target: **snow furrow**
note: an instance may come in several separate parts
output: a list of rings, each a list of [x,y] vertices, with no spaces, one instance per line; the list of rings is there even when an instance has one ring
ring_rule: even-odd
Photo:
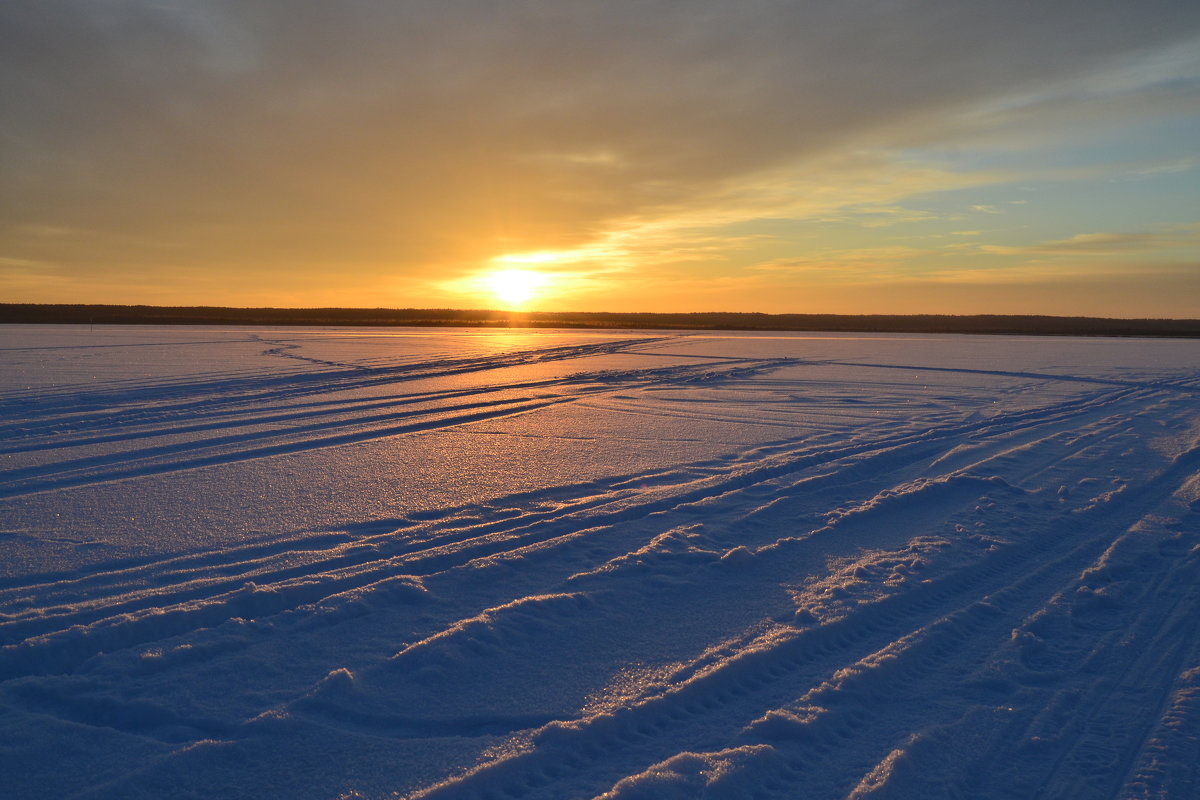
[[[89,649],[78,644],[82,640],[95,641],[94,650],[110,649],[118,641],[138,644],[148,639],[127,635],[141,609],[148,609],[160,626],[144,628],[177,634],[187,631],[187,620],[195,618],[195,600],[208,598],[200,618],[210,623],[238,612],[237,594],[248,581],[265,589],[277,583],[277,610],[287,610],[286,598],[296,596],[291,586],[302,585],[306,603],[320,598],[322,585],[331,594],[360,587],[394,574],[424,575],[583,530],[618,525],[628,527],[633,521],[715,500],[727,508],[736,504],[735,497],[759,484],[826,464],[826,460],[862,456],[842,469],[809,481],[804,490],[813,491],[825,483],[859,482],[879,472],[894,473],[902,464],[928,456],[945,436],[925,434],[904,437],[877,451],[878,442],[816,454],[783,452],[752,468],[739,463],[701,481],[686,474],[677,476],[657,495],[644,490],[624,501],[613,491],[600,493],[601,502],[584,498],[581,507],[569,505],[547,513],[531,512],[518,516],[519,525],[504,517],[491,524],[469,526],[461,533],[442,533],[416,546],[396,545],[389,532],[384,543],[360,540],[355,547],[339,541],[328,558],[316,551],[299,566],[275,566],[278,555],[265,564],[252,560],[235,570],[217,570],[214,561],[205,561],[204,577],[179,588],[172,587],[170,577],[139,570],[134,581],[151,583],[150,590],[134,591],[131,599],[118,595],[113,602],[100,598],[69,603],[58,613],[44,607],[37,619],[10,618],[0,625],[0,634],[9,629],[34,639],[23,646],[37,650],[52,643],[51,626],[72,625],[76,628],[61,633],[72,640],[69,651],[78,654],[67,662],[76,665]],[[1047,421],[1020,414],[1017,428]],[[96,631],[116,625],[123,633],[91,637]],[[993,419],[988,430],[1012,429],[1015,425]],[[53,664],[53,660],[19,658],[17,663]],[[758,519],[754,527],[771,529],[770,523]],[[78,625],[93,625],[82,638]],[[1062,408],[1049,415],[1049,422],[1057,421]],[[23,586],[6,590],[11,595],[23,592]],[[1099,403],[1106,408],[1111,398]]]
[[[15,796],[113,798],[215,794],[231,797],[496,798],[535,800],[666,798],[1189,798],[1196,792],[1200,729],[1200,403],[1195,352],[1177,344],[945,337],[821,338],[421,332],[413,340],[245,330],[177,348],[197,361],[187,369],[114,348],[9,352],[30,380],[0,395],[0,638],[0,774],[13,777]],[[169,525],[149,526],[155,501],[180,504]]]
[[[915,612],[924,612],[935,620],[933,630],[947,630],[950,638],[936,637],[932,645],[926,634],[918,634],[925,647],[932,648],[932,655],[939,663],[939,680],[944,681],[945,663],[948,648],[979,632],[986,622],[996,621],[997,634],[1006,632],[1019,617],[1033,610],[1028,605],[1028,596],[1040,596],[1033,589],[1034,582],[1043,586],[1040,597],[1055,593],[1064,574],[1072,574],[1105,548],[1130,520],[1161,499],[1164,492],[1173,489],[1179,476],[1195,468],[1196,457],[1193,453],[1140,493],[1144,498],[1114,517],[1111,509],[1091,509],[1069,527],[1087,535],[1081,545],[1074,545],[1072,538],[1054,539],[1046,536],[1032,547],[1019,548],[1008,553],[1005,567],[994,571],[991,580],[1008,585],[996,596],[977,596],[957,612],[948,611],[943,604],[945,600],[973,588],[977,584],[962,574],[952,574],[950,586],[935,585],[925,591],[911,590],[888,616],[888,634],[895,634],[895,618],[910,620]],[[538,747],[527,755],[505,760],[421,797],[486,796],[486,790],[495,785],[507,785],[507,795],[538,797],[520,789],[526,778],[512,776],[543,769],[546,761],[562,759],[562,749],[593,751],[589,759],[604,763],[625,763],[630,756],[621,754],[635,746],[644,752],[643,738],[654,736],[657,728],[672,716],[671,711],[659,711],[663,704],[687,714],[710,715],[728,702],[735,702],[744,714],[746,683],[734,678],[724,679],[724,671],[743,664],[744,655],[701,679],[697,678],[662,697],[650,700],[621,713],[611,722],[605,717],[564,728],[555,723],[546,730],[570,732],[548,737],[544,734],[535,737]],[[856,619],[865,612],[858,611],[848,633],[838,634],[839,625],[818,630],[831,639],[835,650],[855,644],[860,636],[869,635],[871,627]],[[784,642],[765,649],[748,651],[772,666],[792,652],[811,649],[805,640],[784,638]],[[1012,582],[1012,573],[1035,561],[1044,562],[1054,547],[1073,546],[1067,554],[1034,573],[1034,577]],[[819,729],[810,735],[818,750],[800,761],[821,761],[823,771],[829,769],[829,735]],[[897,694],[876,671],[866,680],[879,697]],[[769,684],[773,676],[768,672],[760,672],[747,679],[751,686],[761,680]],[[1088,529],[1100,520],[1112,521],[1099,529],[1111,531],[1107,536]],[[804,661],[783,661],[785,674],[800,666]],[[794,777],[799,778],[805,773],[797,764],[789,760]],[[928,671],[930,664],[927,658],[914,667],[915,672]],[[966,614],[974,622],[964,628],[957,615]],[[985,561],[967,571],[973,572],[994,567]],[[679,752],[691,752],[686,745],[667,745],[667,753],[679,746]],[[851,787],[836,785],[830,788],[831,796]],[[617,733],[592,733],[593,727],[601,724],[601,732],[615,728]],[[840,730],[848,730],[834,718],[829,724]],[[850,720],[850,729],[861,727],[861,721]],[[801,705],[810,705],[813,698],[804,696]],[[525,769],[517,769],[520,760],[529,762]],[[586,792],[571,791],[571,796],[588,796]],[[801,781],[801,787],[811,788],[809,781]],[[678,721],[672,721],[668,727],[678,728]],[[624,720],[622,713],[634,716]],[[648,721],[641,723],[636,720],[643,717]],[[811,648],[819,652],[820,645]]]

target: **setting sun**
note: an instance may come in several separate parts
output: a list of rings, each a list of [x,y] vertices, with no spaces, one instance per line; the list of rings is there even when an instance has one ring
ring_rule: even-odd
[[[544,274],[532,270],[518,269],[506,269],[492,272],[483,277],[483,281],[486,286],[497,299],[509,305],[520,305],[534,298],[548,282],[548,277]]]

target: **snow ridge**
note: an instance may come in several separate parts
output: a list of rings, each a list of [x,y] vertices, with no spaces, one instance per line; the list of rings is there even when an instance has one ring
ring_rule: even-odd
[[[708,798],[1191,798],[1200,790],[1200,364],[1194,354],[1156,341],[1159,351],[1062,339],[1031,356],[1016,339],[755,337],[537,334],[498,342],[473,332],[436,332],[415,343],[319,332],[234,332],[165,341],[151,352],[230,352],[226,369],[163,367],[86,384],[70,365],[48,390],[8,389],[0,399],[0,549],[0,769],[11,797]],[[139,342],[73,348],[66,344],[8,352],[8,359],[108,359]],[[149,496],[186,498],[172,528],[138,528]],[[72,768],[49,768],[51,752]]]

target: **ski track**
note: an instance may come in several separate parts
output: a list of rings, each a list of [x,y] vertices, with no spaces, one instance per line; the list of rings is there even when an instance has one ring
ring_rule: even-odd
[[[1194,372],[1142,380],[1028,370],[877,363],[863,359],[692,355],[689,336],[649,336],[413,360],[320,358],[287,338],[247,335],[283,367],[0,392],[0,496],[15,502],[36,495],[294,454],[430,431],[501,435],[478,427],[568,408],[623,419],[756,426],[767,438],[711,458],[519,493],[449,508],[217,548],[175,550],[0,581],[0,767],[17,776],[13,797],[272,796],[434,798],[1192,798],[1200,791],[1200,404]],[[969,399],[947,385],[893,408],[879,398],[903,395],[906,384],[880,382],[859,398],[838,395],[836,379],[801,379],[805,369],[848,370],[865,383],[892,370],[993,382]],[[86,768],[74,775],[31,769],[28,753],[69,742]],[[1023,398],[988,407],[988,391]],[[617,356],[627,366],[615,369],[588,361]],[[187,698],[172,700],[172,686],[191,685]],[[797,433],[796,408],[813,417]]]

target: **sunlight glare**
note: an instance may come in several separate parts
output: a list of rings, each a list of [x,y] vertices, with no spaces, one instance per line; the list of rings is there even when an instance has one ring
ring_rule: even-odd
[[[493,262],[503,264],[542,264],[566,261],[575,259],[578,254],[574,251],[536,251],[523,253],[514,253],[497,256],[492,259]]]
[[[509,305],[520,305],[535,297],[548,281],[548,277],[544,274],[532,270],[518,269],[505,269],[491,272],[484,276],[483,281],[491,293],[499,300]]]

